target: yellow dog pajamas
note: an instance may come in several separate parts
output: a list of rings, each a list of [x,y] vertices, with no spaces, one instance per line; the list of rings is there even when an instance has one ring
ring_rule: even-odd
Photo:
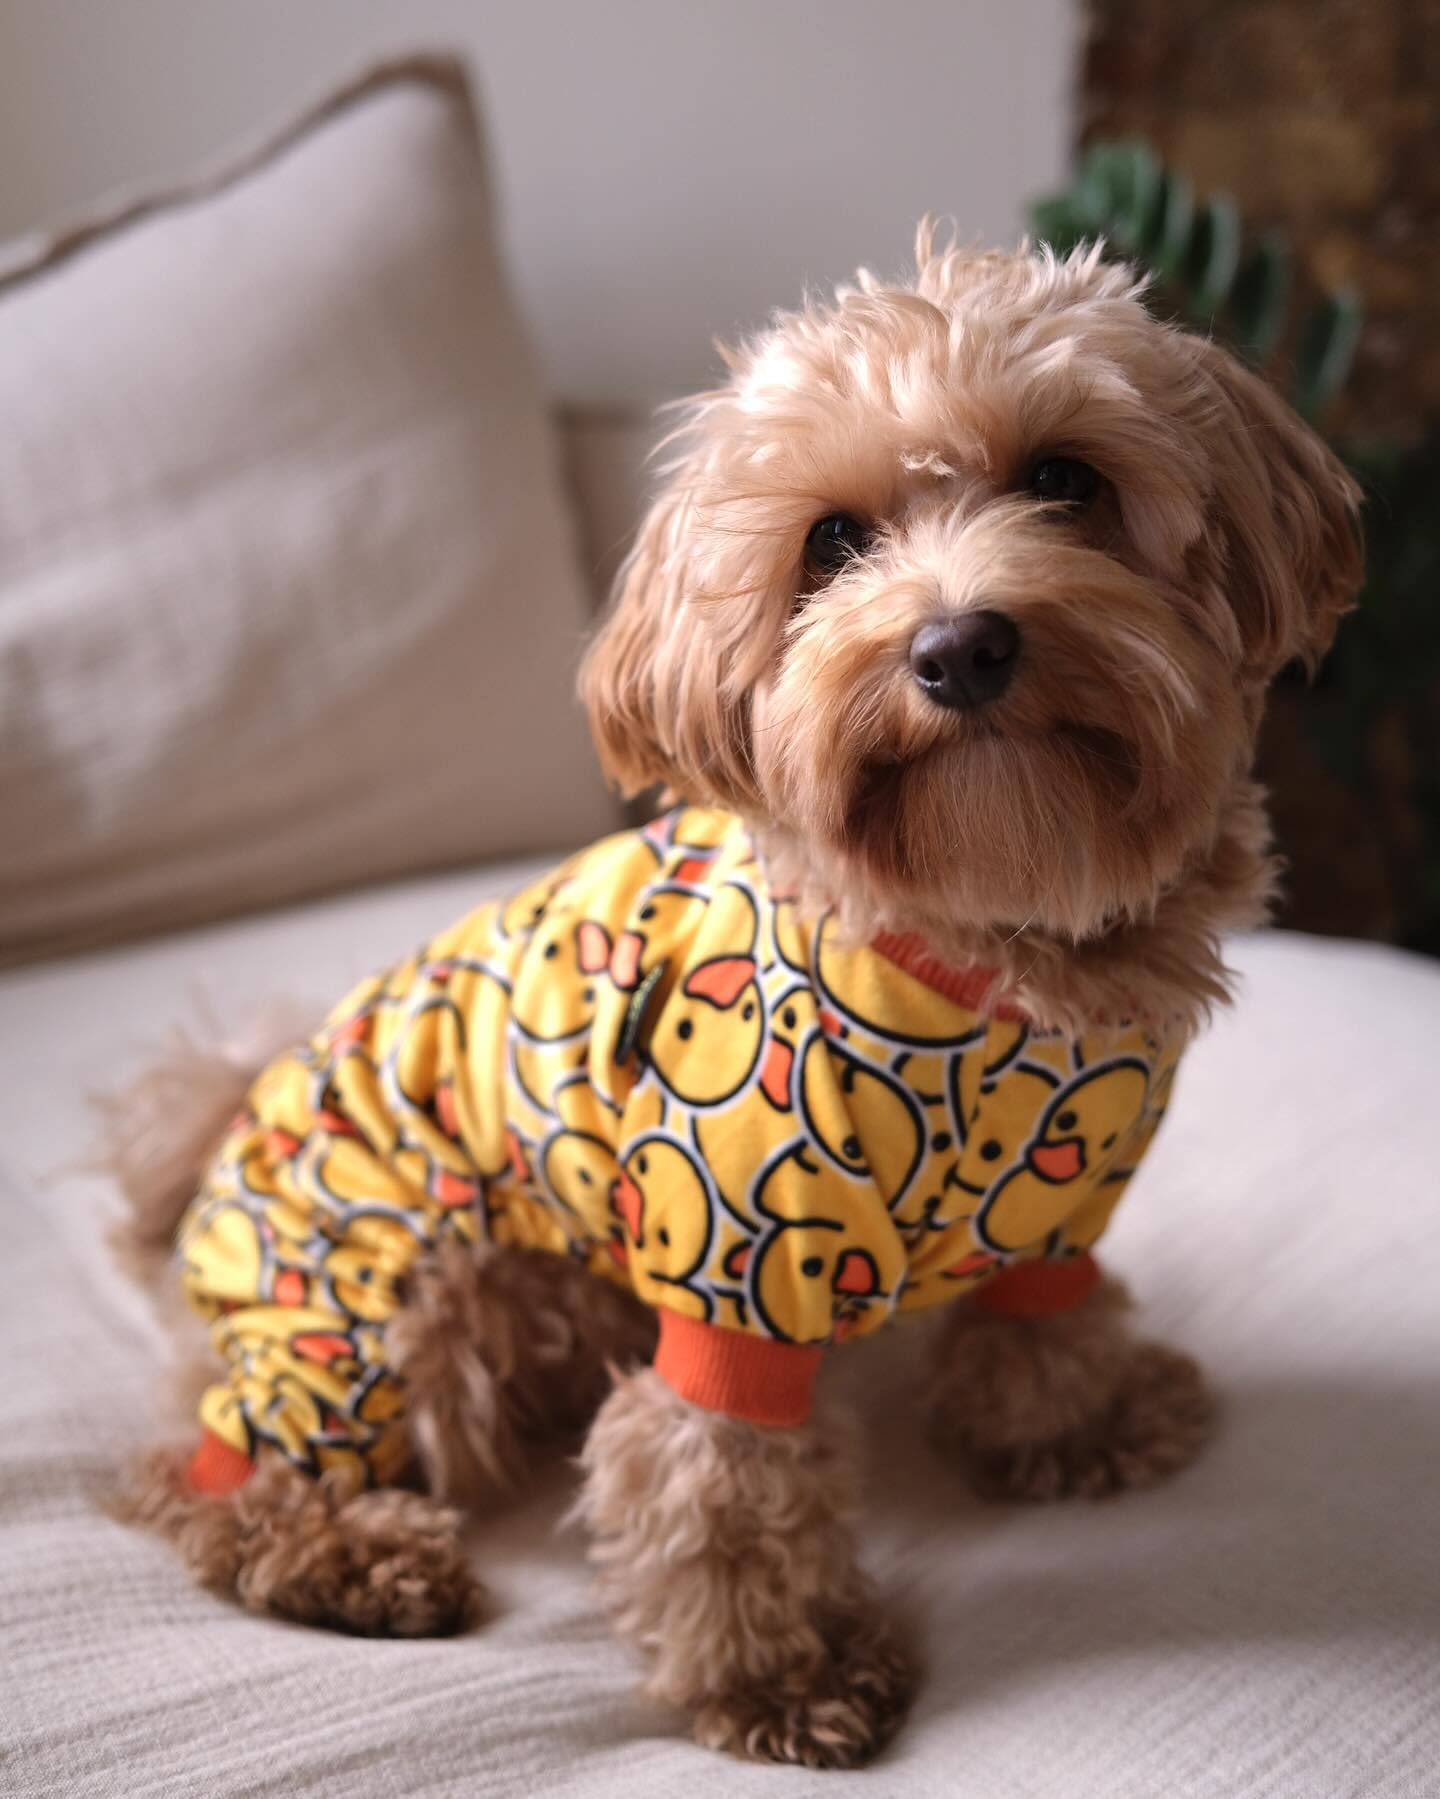
[[[414,1261],[447,1235],[568,1255],[659,1309],[658,1371],[687,1399],[768,1424],[803,1420],[823,1347],[974,1288],[978,1302],[1013,1311],[1049,1310],[1082,1298],[1098,1278],[1090,1253],[1163,1113],[1181,1043],[1123,1023],[1072,1040],[985,1004],[987,975],[939,965],[916,940],[894,936],[848,946],[829,917],[811,925],[767,886],[741,822],[724,812],[680,807],[647,827],[600,842],[507,903],[488,903],[389,972],[361,983],[313,1040],[264,1071],[220,1147],[177,1236],[184,1282],[230,1372],[204,1395],[193,1481],[213,1491],[239,1484],[266,1443],[311,1473],[346,1464],[373,1482],[394,1478],[407,1460],[403,1386],[386,1364],[385,1335]]]

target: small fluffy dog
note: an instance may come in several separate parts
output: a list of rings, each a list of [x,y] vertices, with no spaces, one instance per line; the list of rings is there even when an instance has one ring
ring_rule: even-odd
[[[1321,656],[1361,577],[1356,487],[1314,435],[1225,351],[1151,317],[1134,274],[1095,254],[980,254],[939,243],[922,227],[913,283],[859,282],[786,316],[731,358],[729,383],[688,406],[668,473],[583,672],[583,693],[607,770],[629,792],[663,785],[676,804],[649,828],[605,840],[507,904],[489,905],[347,998],[319,1034],[250,1077],[219,1056],[160,1072],[115,1110],[133,1253],[178,1252],[183,1290],[211,1327],[198,1450],[152,1456],[127,1505],[173,1538],[196,1576],[252,1608],[349,1630],[412,1635],[456,1629],[476,1608],[458,1512],[513,1484],[535,1439],[590,1423],[579,1506],[617,1628],[650,1659],[649,1691],[693,1710],[701,1742],[814,1767],[864,1762],[903,1713],[911,1673],[854,1556],[850,1453],[809,1399],[825,1347],[911,1309],[943,1306],[931,1394],[936,1437],[987,1493],[1039,1499],[1144,1485],[1182,1466],[1203,1442],[1210,1408],[1193,1364],[1128,1334],[1123,1296],[1089,1254],[1159,1120],[1184,1041],[1226,989],[1221,933],[1263,917],[1274,874],[1252,759],[1266,684],[1287,661]]]

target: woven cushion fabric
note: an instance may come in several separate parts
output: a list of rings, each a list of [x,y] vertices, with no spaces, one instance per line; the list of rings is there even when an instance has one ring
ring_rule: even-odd
[[[316,1017],[348,984],[486,897],[518,888],[534,865],[411,882],[0,977],[0,1590],[0,1790],[19,1799],[190,1795],[342,1799],[360,1793],[670,1799],[678,1793],[938,1799],[1430,1799],[1440,1758],[1434,1635],[1440,1615],[1440,1304],[1432,1087],[1440,969],[1393,951],[1274,934],[1232,946],[1244,991],[1186,1058],[1171,1113],[1103,1245],[1107,1266],[1133,1285],[1139,1326],[1201,1358],[1222,1406],[1217,1438],[1194,1468],[1154,1492],[1046,1507],[981,1505],[924,1441],[928,1322],[914,1319],[828,1356],[821,1385],[858,1415],[867,1491],[859,1538],[884,1600],[912,1629],[929,1668],[914,1713],[886,1758],[864,1773],[816,1775],[718,1760],[689,1742],[684,1718],[638,1699],[639,1669],[600,1616],[578,1534],[559,1528],[575,1477],[565,1464],[475,1531],[474,1556],[497,1604],[486,1626],[447,1642],[368,1642],[253,1617],[190,1584],[169,1546],[108,1521],[101,1510],[127,1453],[155,1437],[152,1404],[167,1387],[160,1336],[103,1251],[114,1192],[71,1169],[88,1135],[81,1096],[129,1079],[201,990],[219,1021],[239,1029],[262,1000],[288,998]]]

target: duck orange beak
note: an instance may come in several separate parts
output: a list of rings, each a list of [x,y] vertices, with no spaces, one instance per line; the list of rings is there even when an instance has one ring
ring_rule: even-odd
[[[289,1346],[293,1352],[308,1360],[327,1365],[341,1359],[356,1357],[355,1345],[346,1337],[336,1333],[311,1332],[291,1337]]]
[[[304,1304],[308,1293],[308,1285],[304,1274],[296,1268],[284,1268],[276,1275],[272,1287],[272,1296],[276,1304],[299,1307]]]
[[[524,1146],[514,1130],[507,1132],[507,1147],[510,1170],[517,1181],[528,1181],[533,1177]]]
[[[753,1246],[750,1242],[743,1242],[733,1246],[724,1259],[723,1266],[726,1273],[730,1278],[738,1280],[743,1279],[749,1262]]]
[[[616,942],[610,961],[611,979],[616,987],[628,991],[638,987],[640,978],[640,959],[645,947],[645,938],[635,931],[624,931]]]
[[[856,1297],[864,1297],[874,1294],[878,1289],[878,1272],[871,1256],[863,1250],[850,1249],[844,1252],[836,1266],[832,1284],[833,1291]]]
[[[434,1108],[442,1129],[450,1139],[458,1140],[460,1136],[460,1124],[457,1106],[452,1085],[447,1081],[436,1086],[434,1094]]]
[[[771,1040],[765,1055],[760,1078],[760,1085],[767,1098],[779,1111],[791,1110],[790,1083],[795,1054],[789,1045],[777,1038]]]
[[[1029,1165],[1043,1179],[1052,1183],[1062,1183],[1072,1180],[1084,1171],[1086,1165],[1083,1138],[1069,1137],[1052,1144],[1040,1143],[1032,1147],[1027,1158]]]
[[[997,1259],[992,1253],[983,1251],[973,1251],[942,1271],[949,1278],[964,1279],[976,1276],[996,1263]]]
[[[638,1245],[643,1245],[644,1195],[627,1172],[622,1171],[612,1183],[610,1195],[610,1207],[623,1221],[633,1241]]]
[[[589,975],[599,974],[607,968],[611,955],[611,943],[608,931],[598,921],[587,919],[578,924],[577,933],[578,962],[582,973]]]
[[[747,955],[716,957],[694,969],[685,981],[683,990],[686,995],[703,999],[720,1010],[730,1010],[757,976],[757,965],[753,958]]]
[[[431,1189],[432,1195],[441,1206],[447,1209],[456,1209],[473,1203],[479,1196],[479,1184],[472,1179],[456,1175],[440,1168],[433,1176]]]

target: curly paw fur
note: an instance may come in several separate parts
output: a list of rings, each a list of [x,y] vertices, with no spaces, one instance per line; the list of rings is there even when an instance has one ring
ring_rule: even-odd
[[[976,1491],[984,1498],[1046,1501],[1075,1495],[1096,1498],[1153,1486],[1187,1466],[1204,1446],[1212,1430],[1213,1405],[1199,1369],[1190,1358],[1151,1344],[1137,1345],[1105,1412],[1089,1425],[1051,1440],[987,1451],[974,1449],[967,1459],[968,1475]]]
[[[829,1659],[788,1671],[777,1680],[702,1703],[695,1718],[694,1737],[704,1747],[723,1750],[750,1759],[798,1765],[814,1769],[853,1768],[867,1764],[892,1738],[907,1711],[915,1684],[914,1666],[878,1617],[864,1615],[837,1622],[825,1635],[834,1646]]]
[[[787,1431],[759,1427],[687,1404],[648,1369],[622,1379],[598,1416],[582,1458],[587,1478],[575,1511],[591,1531],[600,1589],[620,1634],[651,1658],[647,1692],[668,1702],[696,1708],[698,1740],[745,1755],[812,1766],[856,1766],[880,1749],[902,1716],[912,1683],[907,1662],[890,1637],[856,1562],[851,1526],[855,1484],[848,1446],[815,1424]]]
[[[1119,1283],[1109,1282],[1071,1314],[1032,1319],[995,1317],[962,1301],[942,1334],[931,1403],[932,1434],[939,1445],[957,1458],[982,1498],[1045,1501],[1076,1495],[1095,1498],[1154,1485],[1189,1464],[1205,1444],[1213,1427],[1213,1403],[1197,1366],[1189,1357],[1131,1337],[1124,1321],[1129,1302]]]
[[[224,1498],[197,1495],[185,1485],[181,1456],[159,1451],[140,1464],[115,1512],[123,1519],[148,1526],[173,1541],[192,1575],[204,1586],[234,1595],[246,1609],[357,1634],[410,1637],[452,1634],[480,1617],[483,1591],[471,1573],[461,1540],[459,1515],[418,1494],[394,1489],[364,1493],[335,1473],[312,1480],[278,1459],[266,1459],[246,1485]]]

